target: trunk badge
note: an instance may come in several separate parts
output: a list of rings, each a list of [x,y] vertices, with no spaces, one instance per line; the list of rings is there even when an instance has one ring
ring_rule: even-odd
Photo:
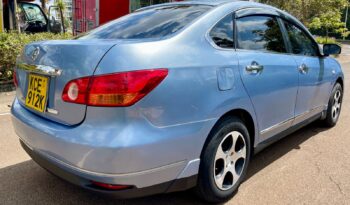
[[[39,55],[40,53],[40,49],[41,48],[37,47],[33,50],[31,57],[33,61],[35,61]]]

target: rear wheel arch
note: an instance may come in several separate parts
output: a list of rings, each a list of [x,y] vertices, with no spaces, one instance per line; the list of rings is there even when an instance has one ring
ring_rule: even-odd
[[[335,84],[339,83],[344,90],[344,85],[343,78],[342,77],[338,77],[338,78],[335,83]]]
[[[250,114],[246,110],[240,109],[235,109],[224,114],[215,124],[209,134],[202,149],[201,158],[198,173],[197,183],[194,190],[198,196],[208,202],[215,203],[220,203],[225,202],[234,196],[245,177],[253,151],[251,139],[254,139],[254,121]]]
[[[249,133],[250,141],[252,149],[251,150],[252,154],[254,152],[255,134],[256,129],[252,115],[247,111],[243,109],[234,109],[230,111],[221,116],[217,121],[209,133],[206,139],[200,155],[201,157],[203,156],[203,152],[208,144],[210,140],[210,136],[212,136],[212,133],[215,128],[220,125],[220,123],[229,118],[237,118],[241,120],[247,128]]]

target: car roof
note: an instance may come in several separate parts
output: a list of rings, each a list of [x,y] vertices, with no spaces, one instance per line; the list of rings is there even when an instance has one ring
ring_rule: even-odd
[[[277,8],[269,5],[247,0],[188,0],[190,1],[174,2],[168,4],[188,4],[192,5],[195,4],[213,6],[213,7],[226,6],[230,5],[234,8],[233,11],[236,11],[244,9],[254,9],[254,8],[258,9],[260,8],[265,10],[267,15],[269,12],[266,11],[272,11],[276,12],[280,15],[279,16],[283,17],[296,24],[300,27],[309,32],[305,26],[297,19],[293,16],[288,13]]]
[[[279,10],[275,8],[274,7],[259,3],[254,2],[247,0],[189,0],[187,1],[173,2],[167,3],[157,4],[141,8],[136,11],[140,11],[145,10],[152,8],[175,5],[205,5],[215,7],[217,7],[225,5],[231,5],[235,7],[235,10],[239,10],[245,8],[253,7],[258,8],[269,8],[275,10]]]
[[[286,12],[272,6],[247,0],[187,0],[189,1],[184,0],[186,1],[174,2],[158,4],[138,9],[137,11],[140,11],[158,7],[176,5],[205,5],[214,7],[229,6],[234,9],[231,11],[236,11],[244,9],[259,9],[259,8],[263,9],[268,13],[270,13],[266,11],[271,11],[276,12],[280,15],[279,16],[283,17],[296,24],[309,34],[311,37],[312,35],[311,34],[305,26],[297,19],[293,16]]]
[[[237,2],[242,2],[242,0],[191,0],[182,2],[183,3],[195,4],[196,3],[210,5],[215,6],[228,3]],[[250,2],[247,0],[245,1],[243,2]]]

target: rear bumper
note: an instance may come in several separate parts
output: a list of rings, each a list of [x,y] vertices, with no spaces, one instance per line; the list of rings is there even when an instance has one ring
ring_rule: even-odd
[[[185,124],[161,128],[155,127],[142,118],[133,119],[134,121],[123,119],[120,112],[107,117],[114,120],[109,123],[103,123],[92,117],[87,117],[83,123],[76,126],[65,126],[40,117],[27,110],[15,100],[12,107],[12,121],[16,133],[25,144],[29,153],[35,153],[35,158],[41,157],[47,161],[42,166],[59,176],[60,171],[50,170],[51,165],[59,168],[75,177],[65,177],[65,173],[62,177],[78,185],[88,188],[88,184],[92,181],[121,185],[131,185],[138,189],[150,187],[157,185],[167,186],[175,181],[184,181],[197,175],[199,167],[199,156],[206,136],[215,120]],[[189,188],[187,181],[182,189]],[[106,115],[112,115],[110,110],[106,110]],[[96,114],[90,111],[91,116]],[[99,109],[99,114],[103,115]]]
[[[70,168],[67,165],[59,164],[51,159],[46,157],[39,153],[35,151],[21,140],[20,141],[23,148],[34,161],[42,167],[53,174],[71,183],[84,188],[98,193],[107,195],[112,196],[118,198],[132,198],[139,197],[156,194],[165,193],[189,189],[195,185],[197,180],[197,175],[193,175],[193,176],[161,183],[147,187],[141,188],[132,187],[128,189],[115,191],[105,190],[95,186],[91,183],[91,179],[85,178],[90,176],[81,176],[84,171],[80,172],[76,170]],[[91,175],[90,178],[95,178]]]

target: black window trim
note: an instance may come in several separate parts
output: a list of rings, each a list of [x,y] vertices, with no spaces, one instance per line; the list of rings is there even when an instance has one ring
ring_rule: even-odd
[[[276,17],[277,20],[280,27],[280,31],[281,30],[285,45],[287,54],[293,54],[292,50],[292,46],[286,29],[283,23],[283,21],[279,15],[278,17]]]

